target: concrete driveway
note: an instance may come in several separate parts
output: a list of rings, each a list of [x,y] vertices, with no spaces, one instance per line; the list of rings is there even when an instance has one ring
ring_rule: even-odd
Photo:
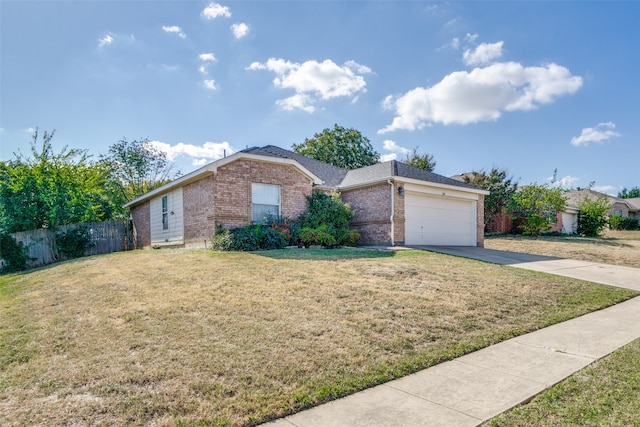
[[[619,287],[640,291],[640,269],[636,268],[567,259],[537,255],[487,249],[476,247],[430,246],[420,246],[415,248],[445,254],[530,270],[542,272]]]

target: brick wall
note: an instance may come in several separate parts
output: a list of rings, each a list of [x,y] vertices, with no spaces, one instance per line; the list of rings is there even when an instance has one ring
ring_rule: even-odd
[[[251,183],[275,184],[281,186],[281,216],[294,219],[306,210],[306,196],[312,193],[312,181],[293,166],[245,160],[239,160],[223,166],[218,169],[214,187],[215,222],[226,228],[232,228],[246,225],[251,222]]]
[[[137,249],[149,248],[151,244],[150,221],[150,201],[145,202],[136,206],[131,209],[131,215],[133,226],[133,233],[134,247]]]
[[[477,203],[477,247],[484,247],[484,195],[479,195]]]
[[[213,191],[215,179],[213,175],[211,175],[199,180],[185,185],[183,188],[184,224],[184,240],[186,246],[206,246],[206,242],[210,242],[215,232],[214,209],[214,195]]]
[[[389,184],[385,183],[379,185],[342,192],[341,199],[351,205],[354,216],[350,226],[361,234],[360,244],[391,244],[391,226],[390,217],[391,213],[390,190]],[[395,212],[394,216],[396,245],[404,240],[404,200],[397,195],[397,190],[394,191]]]

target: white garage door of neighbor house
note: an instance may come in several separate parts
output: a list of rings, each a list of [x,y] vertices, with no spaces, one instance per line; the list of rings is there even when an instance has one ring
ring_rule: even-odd
[[[476,201],[470,200],[406,192],[405,197],[405,245],[412,245],[472,246],[476,245],[477,238],[476,231],[476,215],[475,211]]]

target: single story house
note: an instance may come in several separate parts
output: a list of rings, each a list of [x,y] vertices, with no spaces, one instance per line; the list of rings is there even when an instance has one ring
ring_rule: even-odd
[[[578,189],[567,192],[565,196],[567,204],[565,211],[561,213],[561,219],[560,224],[552,231],[561,231],[567,233],[577,233],[578,215],[579,212],[578,205],[586,199],[593,201],[602,198],[608,201],[611,206],[607,212],[608,215],[619,215],[625,217],[634,218],[640,221],[640,203],[635,202],[637,199],[625,199],[598,192],[590,189],[584,189],[578,188]]]
[[[209,164],[128,202],[124,207],[130,209],[136,246],[140,248],[169,246],[206,247],[218,226],[229,229],[260,221],[268,213],[294,219],[306,210],[306,197],[316,190],[339,193],[342,200],[350,205],[355,214],[351,226],[362,234],[360,244],[389,245],[437,245],[484,246],[483,221],[484,196],[489,192],[473,186],[393,160],[354,170],[347,170],[271,145],[262,147],[248,148]]]

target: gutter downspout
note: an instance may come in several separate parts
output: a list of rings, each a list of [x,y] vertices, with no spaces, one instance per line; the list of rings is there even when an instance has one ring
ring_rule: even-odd
[[[395,246],[395,242],[394,238],[395,234],[394,215],[395,207],[394,192],[395,194],[393,183],[391,179],[388,179],[386,183],[390,184],[391,196],[391,213],[390,217],[391,229],[391,246]]]

